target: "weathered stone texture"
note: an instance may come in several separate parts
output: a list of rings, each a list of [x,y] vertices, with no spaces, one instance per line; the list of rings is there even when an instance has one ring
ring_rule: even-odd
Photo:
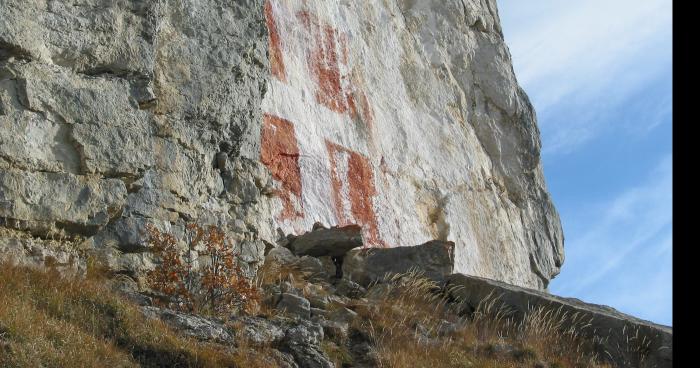
[[[271,238],[270,222],[260,213],[268,213],[262,192],[270,189],[270,177],[259,160],[261,105],[268,73],[267,38],[262,1],[177,0],[173,1],[117,1],[87,0],[75,2],[10,0],[0,3],[0,141],[0,215],[5,226],[18,228],[46,240],[60,228],[97,248],[117,247],[110,262],[118,270],[136,274],[152,266],[143,250],[143,230],[147,222],[177,234],[182,232],[184,223],[191,221],[221,225],[235,238],[246,263],[256,264],[262,260],[262,237]]]
[[[0,8],[0,217],[45,240],[59,228],[97,248],[114,247],[127,253],[112,263],[141,269],[149,266],[141,232],[148,222],[179,235],[186,221],[219,224],[231,233],[253,265],[262,260],[261,241],[275,242],[278,227],[284,233],[302,234],[318,221],[329,226],[360,225],[367,245],[375,247],[409,246],[435,239],[455,242],[456,271],[498,279],[543,290],[564,262],[560,221],[546,190],[539,157],[540,141],[533,108],[516,81],[499,23],[495,0],[362,1],[280,0],[133,0],[107,1],[4,0]]]
[[[264,113],[293,126],[300,180],[294,191],[276,195],[275,223],[286,233],[300,234],[317,221],[327,225],[361,224],[367,245],[375,247],[411,246],[435,239],[456,242],[455,271],[489,277],[542,290],[559,271],[564,259],[561,224],[545,186],[540,159],[540,140],[533,108],[516,80],[499,23],[495,0],[484,1],[440,0],[416,1],[336,1],[268,0],[265,14],[270,32],[270,58],[272,74],[263,103]]]

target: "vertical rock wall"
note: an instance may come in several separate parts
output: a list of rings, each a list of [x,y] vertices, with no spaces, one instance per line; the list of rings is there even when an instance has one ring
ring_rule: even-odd
[[[274,220],[285,232],[303,232],[318,221],[328,224],[360,223],[371,246],[389,247],[420,244],[431,239],[456,241],[456,270],[536,288],[544,288],[563,263],[562,233],[558,217],[544,185],[539,155],[540,141],[533,108],[516,81],[499,23],[495,1],[439,0],[414,1],[404,0],[377,1],[268,0],[265,5],[272,75],[263,104],[263,160],[280,186]]]
[[[260,128],[263,115],[260,107],[268,75],[267,38],[262,1],[192,0],[81,0],[75,1],[9,0],[0,2],[0,198],[0,217],[4,226],[14,232],[0,240],[29,252],[29,244],[12,239],[28,234],[34,237],[33,243],[62,241],[113,252],[109,259],[115,269],[135,275],[152,266],[143,239],[144,224],[150,223],[180,235],[189,220],[223,226],[230,232],[247,261],[256,262],[264,248],[257,230],[265,220],[260,214],[268,212],[260,199],[270,177],[259,160]]]
[[[218,224],[229,231],[247,262],[259,262],[265,241],[274,242],[279,233],[304,233],[318,220],[327,225],[358,223],[371,246],[416,245],[435,238],[456,241],[456,270],[540,289],[557,273],[563,261],[562,234],[559,220],[545,187],[539,158],[540,142],[533,109],[515,79],[493,0],[366,0],[159,0],[149,1],[127,0],[6,0],[0,3],[0,220],[0,249],[10,249],[4,254],[28,254],[35,262],[44,262],[44,253],[32,250],[57,243],[109,251],[114,268],[134,275],[152,266],[141,233],[148,222],[180,235],[187,221]]]

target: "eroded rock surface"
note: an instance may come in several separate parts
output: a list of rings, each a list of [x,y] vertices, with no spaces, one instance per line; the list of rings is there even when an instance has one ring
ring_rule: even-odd
[[[435,239],[455,241],[455,271],[495,278],[523,286],[544,289],[563,263],[563,237],[559,219],[546,190],[540,162],[540,140],[534,110],[522,89],[518,86],[500,27],[495,1],[434,0],[422,1],[337,1],[269,0],[265,8],[270,38],[271,76],[263,103],[262,158],[282,190],[275,197],[275,223],[286,233],[300,234],[317,222],[332,225],[361,224],[367,245],[375,247],[411,246]]]
[[[105,250],[110,264],[119,272],[137,275],[153,266],[145,247],[143,230],[149,222],[180,237],[187,222],[220,225],[234,238],[241,259],[254,270],[263,257],[263,237],[272,239],[270,221],[260,214],[267,213],[265,197],[273,185],[267,169],[260,162],[261,101],[265,93],[268,72],[267,38],[262,1],[118,1],[86,0],[69,4],[61,1],[11,0],[0,3],[0,140],[0,215],[3,225],[34,235],[38,243],[65,235],[90,248]]]
[[[366,249],[350,251],[346,256],[343,265],[343,276],[362,285],[367,286],[374,282],[380,281],[386,277],[396,274],[402,274],[410,272],[419,272],[429,279],[440,283],[445,281],[446,277],[454,271],[454,261],[455,243],[436,240],[421,245],[406,247],[399,247],[387,249]]]
[[[393,247],[420,244],[433,239],[455,242],[455,270],[543,290],[564,262],[562,228],[545,186],[540,161],[540,140],[533,108],[516,81],[500,27],[495,1],[450,0],[406,1],[243,0],[76,1],[7,0],[0,3],[0,211],[3,226],[21,230],[43,241],[63,232],[88,248],[110,249],[110,262],[119,272],[136,275],[152,267],[142,233],[149,222],[178,236],[188,221],[222,226],[235,240],[252,273],[263,259],[263,240],[274,245],[278,231],[300,235],[318,221],[332,227],[359,224],[368,247]]]

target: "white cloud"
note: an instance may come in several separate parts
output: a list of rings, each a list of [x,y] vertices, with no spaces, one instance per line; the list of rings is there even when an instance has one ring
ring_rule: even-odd
[[[573,239],[567,243],[567,260],[560,276],[552,281],[552,291],[561,295],[580,297],[595,302],[601,302],[641,313],[648,313],[639,309],[640,298],[634,299],[634,295],[644,295],[645,299],[661,300],[663,305],[657,305],[656,309],[670,308],[670,261],[672,242],[672,157],[666,156],[657,166],[642,185],[628,189],[611,200],[593,204],[587,214],[582,213],[574,220],[587,226],[576,226],[578,233],[567,234],[567,239]],[[660,313],[654,316],[646,316],[658,320],[667,316]],[[615,290],[614,283],[626,285],[623,290]]]
[[[661,73],[667,73],[670,67],[671,49],[671,0],[596,0],[578,1],[542,0],[538,1],[504,0],[499,4],[506,40],[512,54],[516,76],[531,97],[539,116],[549,117],[550,109],[576,110],[575,116],[563,120],[539,119],[545,142],[544,149],[546,154],[569,150],[596,136],[605,126],[605,114],[637,92]],[[658,120],[646,125],[654,126]]]

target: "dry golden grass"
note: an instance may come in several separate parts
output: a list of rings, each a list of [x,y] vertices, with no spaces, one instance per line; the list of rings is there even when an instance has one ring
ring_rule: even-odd
[[[92,275],[86,279],[64,278],[54,272],[43,272],[4,264],[0,266],[0,367],[152,367],[164,366],[181,367],[239,367],[237,356],[218,347],[208,345],[177,335],[161,322],[145,319],[138,309],[111,291],[103,280]]]
[[[259,288],[270,285],[277,285],[283,282],[288,282],[295,288],[303,289],[312,273],[296,264],[283,264],[276,262],[266,262],[258,269],[255,281],[255,285]]]
[[[262,367],[278,367],[272,346],[257,346],[238,340],[236,349],[206,344],[177,335],[161,322],[145,319],[138,308],[110,290],[98,263],[90,263],[88,277],[84,279],[65,278],[52,271],[42,272],[0,263],[0,367]],[[351,308],[360,313],[351,327],[368,337],[375,351],[380,367],[451,367],[456,368],[535,367],[544,362],[550,367],[606,367],[597,363],[591,344],[580,336],[588,322],[555,310],[534,309],[522,320],[515,322],[495,297],[487,299],[468,316],[460,317],[455,303],[448,303],[435,284],[416,273],[406,273],[389,279],[383,294],[367,303],[353,301]],[[281,266],[270,263],[260,270],[257,281],[259,287],[287,282],[303,290],[308,274],[294,266]],[[346,366],[354,360],[346,341],[326,341],[320,346],[338,367]],[[272,316],[278,312],[263,303],[258,314]],[[458,327],[445,330],[445,325]]]
[[[580,338],[578,328],[562,329],[564,322],[571,323],[571,318],[557,311],[532,310],[522,322],[515,323],[506,309],[501,308],[497,298],[490,298],[480,304],[470,317],[459,317],[454,303],[449,303],[442,297],[436,284],[422,277],[416,272],[391,277],[389,287],[377,301],[358,309],[361,317],[357,319],[354,328],[367,332],[373,340],[381,367],[401,368],[406,367],[452,367],[459,368],[476,367],[535,367],[541,363],[546,363],[551,367],[606,367],[598,363],[590,343]],[[441,330],[441,326],[450,324],[459,328],[449,331]],[[576,326],[585,326],[583,322]]]

